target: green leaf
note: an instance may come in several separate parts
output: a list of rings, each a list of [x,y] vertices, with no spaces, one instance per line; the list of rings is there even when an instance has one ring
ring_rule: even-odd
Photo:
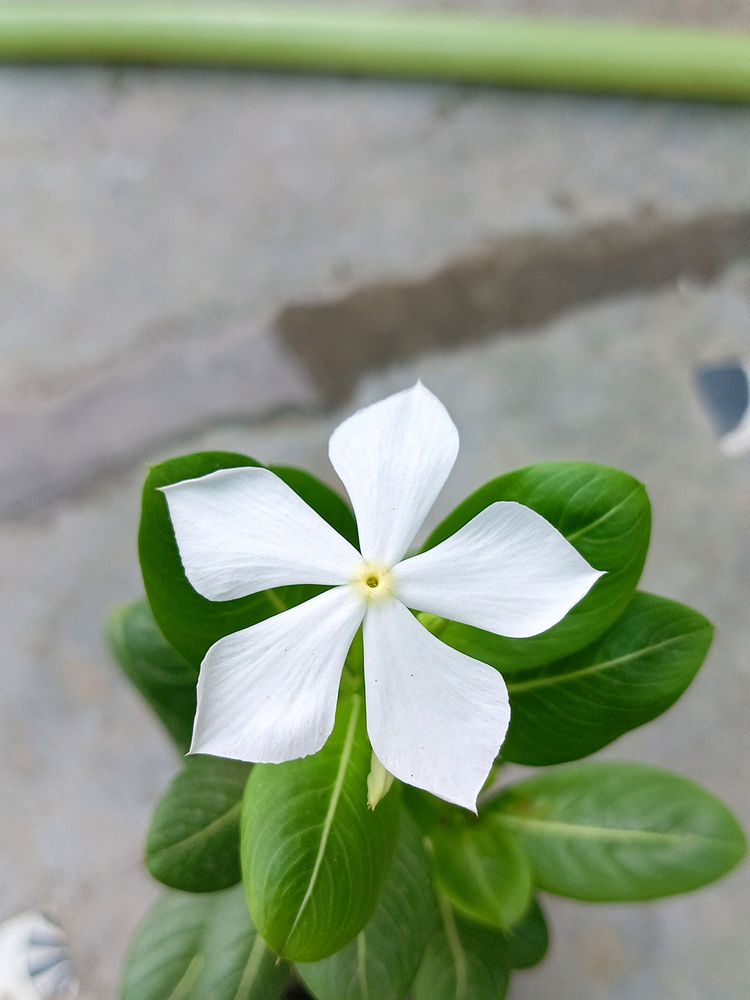
[[[531,903],[533,882],[530,865],[515,835],[508,830],[490,813],[466,825],[441,827],[432,834],[433,859],[438,887],[458,912],[469,919],[498,930],[506,930],[521,919]]]
[[[596,642],[584,650],[549,665],[509,677],[508,684],[512,712],[509,732],[502,751],[504,759],[523,764],[541,766],[565,762],[591,754],[630,730],[652,720],[671,706],[685,690],[702,664],[710,645],[714,628],[698,613],[678,603],[644,593],[637,594],[615,625]]]
[[[415,822],[408,815],[404,815],[391,868],[373,916],[356,938],[342,950],[317,963],[298,963],[298,970],[305,984],[319,1000],[401,1000],[406,994],[418,969],[429,937],[435,925],[437,914],[429,861],[422,846],[419,832]]]
[[[184,573],[165,498],[158,488],[184,480],[200,477],[224,468],[259,466],[255,460],[241,455],[221,452],[205,452],[172,459],[151,468],[144,486],[139,541],[139,554],[146,592],[155,618],[167,639],[191,663],[197,668],[209,647],[221,637],[249,626],[314,596],[325,588],[305,586],[284,587],[229,601],[213,602],[202,597],[191,587]],[[356,539],[356,527],[352,513],[340,497],[313,477],[299,470],[271,467],[277,474],[328,522],[349,540]]]
[[[241,803],[251,766],[239,761],[207,756],[195,755],[187,758],[183,770],[173,781],[157,807],[147,838],[146,857],[149,870],[156,879],[168,886],[190,892],[213,892],[236,884],[241,878],[239,846]]]
[[[273,465],[269,468],[301,497],[311,507],[315,510],[333,527],[356,548],[359,549],[358,531],[353,512],[341,496],[328,486],[305,471],[290,467]]]
[[[502,1000],[506,996],[510,975],[510,964],[508,946],[504,935],[466,921],[453,911],[444,898],[441,902],[441,925],[428,944],[426,952],[412,989],[414,1000]]]
[[[547,891],[572,898],[594,901],[644,900],[692,890],[721,877],[740,861],[746,850],[744,834],[729,810],[703,788],[682,777],[641,764],[600,763],[562,769],[513,786],[483,807],[499,816],[507,828],[518,835],[533,864],[537,885]]]
[[[454,808],[430,793],[412,786],[404,784],[402,788],[402,800],[406,808],[419,827],[423,834],[430,834],[446,813],[455,816]]]
[[[530,908],[524,917],[506,933],[509,950],[511,968],[522,969],[530,968],[540,963],[545,957],[549,944],[549,934],[544,914],[538,901],[534,899]]]
[[[277,765],[256,765],[248,783],[243,807],[241,848],[243,872],[250,910],[258,929],[276,952],[295,961],[316,961],[341,949],[364,927],[374,910],[388,872],[398,832],[400,805],[398,790],[395,786],[374,811],[368,811],[366,782],[370,767],[371,751],[364,727],[363,699],[357,694],[340,704],[334,733],[316,756]]]
[[[467,654],[502,669],[504,673],[545,664],[568,655],[593,641],[620,616],[635,591],[645,560],[650,535],[650,505],[643,485],[624,472],[588,463],[544,463],[507,474],[486,484],[460,504],[431,534],[424,548],[430,548],[451,535],[494,501],[518,501],[539,513],[558,529],[595,569],[607,571],[584,599],[557,625],[539,636],[522,639],[507,638],[424,614],[419,618],[444,641]]]
[[[199,895],[168,892],[156,903],[139,928],[129,949],[119,1000],[281,1000],[289,979],[289,969],[279,965],[252,924],[247,910],[242,886],[221,892]]]
[[[184,752],[190,745],[196,705],[196,673],[189,663],[167,643],[158,628],[146,600],[140,599],[113,612],[108,623],[108,637],[114,656],[125,674],[162,722],[179,749]]]

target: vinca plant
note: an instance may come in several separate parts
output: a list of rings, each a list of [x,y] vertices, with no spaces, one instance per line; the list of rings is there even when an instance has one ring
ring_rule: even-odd
[[[650,766],[615,762],[574,764],[667,710],[690,684],[711,645],[712,627],[701,614],[671,600],[636,590],[649,544],[650,506],[643,485],[624,472],[586,463],[547,463],[500,475],[469,496],[415,549],[414,542],[456,459],[459,434],[442,404],[421,383],[350,416],[331,436],[329,455],[351,503],[305,472],[222,452],[189,454],[151,468],[144,487],[139,546],[146,598],[117,611],[109,626],[118,662],[161,720],[185,759],[155,811],[146,844],[146,865],[166,890],[138,930],[127,959],[120,1000],[266,1000],[305,995],[324,1000],[501,1000],[515,971],[540,963],[548,946],[544,893],[592,902],[648,900],[696,889],[727,873],[745,854],[744,835],[727,807],[689,779]],[[545,769],[531,776],[504,773],[505,762]]]

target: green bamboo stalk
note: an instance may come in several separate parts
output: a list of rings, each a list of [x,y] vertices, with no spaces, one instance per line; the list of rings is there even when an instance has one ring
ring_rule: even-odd
[[[743,101],[750,99],[750,35],[664,27],[631,27],[580,22],[505,19],[458,13],[364,12],[357,8],[304,9],[176,2],[171,4],[109,3],[27,3],[0,5],[0,61],[26,62],[66,61],[235,66],[297,71],[458,80],[466,82],[598,92],[615,92],[702,100]]]

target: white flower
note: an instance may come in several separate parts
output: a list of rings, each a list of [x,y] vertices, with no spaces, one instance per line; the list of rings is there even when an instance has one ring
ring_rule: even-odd
[[[532,510],[515,502],[494,502],[448,539],[422,554],[403,558],[450,473],[458,451],[458,433],[444,406],[420,383],[354,414],[335,430],[329,444],[329,458],[349,494],[358,523],[360,553],[274,474],[262,468],[233,468],[164,488],[184,568],[192,587],[211,601],[225,601],[283,585],[316,584],[332,587],[321,595],[216,642],[204,657],[198,685],[198,705],[191,751],[244,760],[277,763],[318,752],[332,731],[343,662],[358,629],[363,626],[367,730],[375,754],[393,776],[471,810],[506,734],[510,713],[505,683],[496,669],[453,649],[427,631],[409,609],[424,611],[506,636],[523,638],[545,631],[564,617],[602,574],[592,568],[554,527]]]

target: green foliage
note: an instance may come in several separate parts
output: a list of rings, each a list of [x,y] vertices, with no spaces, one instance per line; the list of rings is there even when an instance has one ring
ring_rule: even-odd
[[[446,809],[446,804],[436,797],[422,790],[410,785],[404,785],[402,791],[402,797],[405,805],[411,815],[415,820],[423,834],[430,834],[445,815]]]
[[[643,900],[695,889],[729,871],[745,854],[745,837],[727,808],[688,780],[643,765],[603,764],[557,769],[501,790],[482,804],[479,818],[398,781],[373,812],[366,807],[371,758],[360,686],[364,651],[359,637],[350,652],[334,733],[318,755],[278,765],[250,765],[206,756],[190,756],[157,807],[147,842],[147,865],[156,879],[186,892],[167,892],[140,928],[128,958],[120,1000],[279,1000],[290,979],[289,967],[276,962],[276,954],[297,963],[299,974],[318,1000],[503,1000],[512,970],[535,966],[547,952],[549,934],[535,889],[590,901]],[[517,763],[545,766],[584,757],[664,712],[687,688],[709,649],[713,628],[699,613],[671,601],[636,591],[649,542],[650,508],[643,485],[623,472],[584,463],[545,463],[499,477],[468,497],[430,536],[426,548],[438,544],[495,500],[523,502],[549,520],[604,576],[563,621],[540,636],[517,641],[424,614],[419,619],[445,642],[503,671],[508,683],[513,715],[502,757]],[[147,598],[114,613],[109,626],[111,645],[125,673],[153,708],[182,751],[190,744],[198,668],[207,649],[218,639],[319,594],[319,587],[285,587],[227,602],[209,602],[193,591],[184,574],[161,486],[228,468],[257,465],[245,456],[214,452],[173,459],[151,469],[144,490],[139,545]],[[350,542],[357,543],[355,519],[342,498],[299,469],[273,470]]]
[[[198,895],[170,891],[161,897],[139,928],[128,953],[119,1000],[266,1000],[281,1000],[289,978],[289,970],[276,964],[275,958],[251,924],[241,886],[221,892]]]
[[[209,647],[221,637],[247,627],[314,596],[324,588],[304,586],[278,588],[231,601],[213,602],[204,598],[194,590],[185,577],[164,494],[160,492],[160,487],[203,476],[221,469],[259,465],[255,460],[239,455],[221,452],[206,452],[173,459],[151,468],[144,485],[139,540],[139,554],[146,593],[155,618],[166,638],[197,669]],[[352,513],[340,497],[313,477],[303,471],[284,468],[272,468],[290,487],[346,538],[356,541],[356,527]]]
[[[108,621],[108,638],[115,657],[124,673],[157,715],[169,733],[179,750],[186,751],[190,744],[196,705],[196,671],[165,640],[157,626],[147,602],[142,599],[114,611]]]
[[[746,847],[744,834],[729,810],[701,787],[677,775],[640,764],[601,763],[561,769],[512,786],[484,807],[498,816],[507,828],[518,835],[531,860],[540,889],[581,900],[608,901],[646,900],[692,890],[713,881],[733,868],[743,858]]]
[[[422,963],[413,986],[413,1000],[502,1000],[506,995],[511,971],[509,948],[504,935],[466,921],[453,911],[444,898],[440,907],[440,926],[430,940]]]
[[[340,704],[334,732],[322,750],[312,757],[277,765],[256,765],[247,786],[242,817],[242,862],[249,907],[258,928],[277,954],[296,961],[316,961],[342,949],[365,925],[373,913],[390,866],[398,833],[400,802],[397,787],[392,790],[373,812],[368,810],[366,784],[372,755],[365,731],[363,698],[356,694]]]
[[[249,764],[208,756],[197,755],[186,758],[183,770],[173,781],[157,807],[147,838],[146,855],[149,870],[154,877],[167,886],[190,892],[211,892],[232,886],[240,880],[240,819],[242,799],[250,768]]]
[[[528,860],[514,834],[506,829],[496,816],[490,813],[462,825],[438,827],[432,835],[433,855],[437,885],[458,912],[469,919],[497,930],[507,930],[524,916],[531,902],[533,887],[532,873]]]
[[[650,505],[643,485],[624,472],[592,464],[559,462],[536,465],[495,478],[464,500],[432,533],[424,546],[429,549],[451,535],[490,504],[499,501],[515,501],[530,507],[554,525],[594,568],[607,572],[585,597],[560,623],[537,637],[512,639],[430,616],[421,616],[430,629],[448,644],[507,673],[542,665],[566,656],[592,642],[618,618],[633,595],[644,564],[650,536]]]
[[[406,994],[414,978],[437,919],[437,907],[429,863],[415,822],[406,813],[402,821],[395,853],[388,877],[374,913],[358,936],[342,950],[319,962],[298,964],[297,968],[305,984],[318,1000],[401,1000]]]
[[[534,899],[525,916],[506,933],[511,967],[515,969],[523,969],[532,967],[540,963],[545,957],[549,944],[549,933],[545,917],[538,900]]]
[[[551,664],[511,676],[508,682],[512,713],[510,729],[502,751],[504,758],[518,763],[541,766],[562,763],[591,754],[631,729],[657,717],[678,699],[698,671],[710,646],[713,630],[707,619],[685,606],[641,592],[635,596],[618,622],[590,647]]]

